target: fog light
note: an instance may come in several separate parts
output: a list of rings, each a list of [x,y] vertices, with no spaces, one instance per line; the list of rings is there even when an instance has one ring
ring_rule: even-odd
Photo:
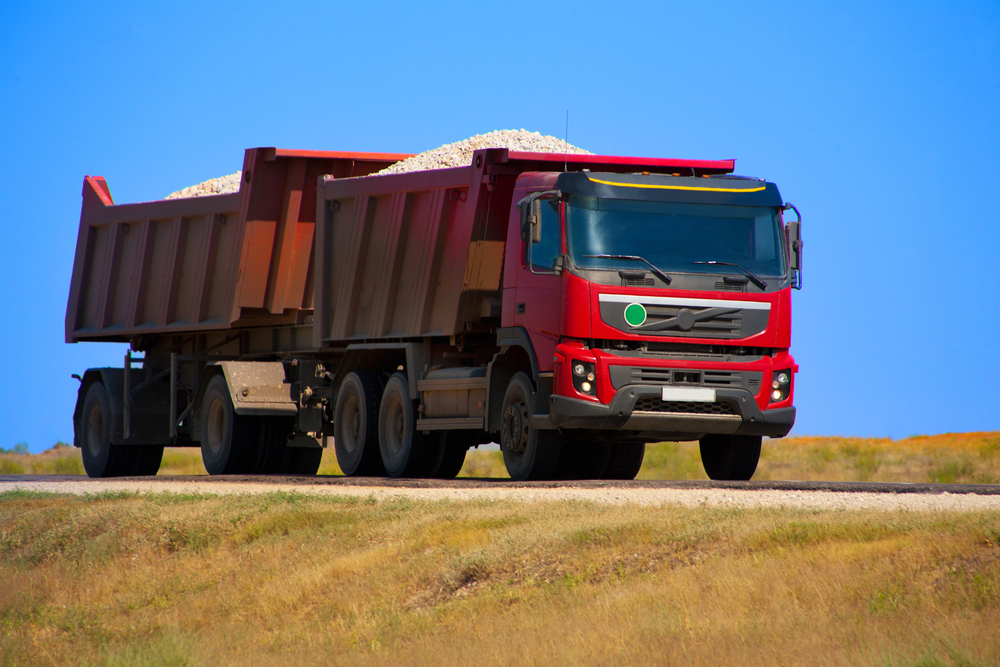
[[[592,385],[588,382],[585,381],[581,383],[581,389],[585,392],[589,393],[592,389]]]
[[[586,370],[582,363],[578,363],[574,365],[574,373],[579,376],[583,376],[585,374]]]
[[[772,392],[771,396],[772,400],[777,401],[781,399],[782,397],[782,393],[780,390],[776,390]]]

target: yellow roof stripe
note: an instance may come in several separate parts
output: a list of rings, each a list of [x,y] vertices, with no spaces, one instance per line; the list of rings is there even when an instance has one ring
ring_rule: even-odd
[[[722,188],[666,185],[644,184],[638,184],[614,182],[587,177],[592,182],[615,186],[652,189],[666,189],[696,191],[746,193],[759,192],[765,190],[766,186],[755,188]]]

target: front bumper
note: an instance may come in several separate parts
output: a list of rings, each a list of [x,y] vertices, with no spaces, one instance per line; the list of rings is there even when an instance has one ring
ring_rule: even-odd
[[[593,429],[640,432],[646,437],[662,439],[697,439],[706,434],[758,435],[783,438],[790,431],[794,423],[796,411],[793,406],[760,411],[753,394],[743,389],[718,389],[716,403],[696,406],[660,402],[662,386],[628,385],[618,389],[609,405],[557,395],[548,396],[548,415],[539,414],[543,406],[536,404],[532,425],[540,429]]]

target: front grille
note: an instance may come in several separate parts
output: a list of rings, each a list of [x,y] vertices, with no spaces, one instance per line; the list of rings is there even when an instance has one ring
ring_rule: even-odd
[[[649,412],[695,414],[718,415],[737,415],[731,403],[722,403],[718,402],[712,403],[697,402],[663,401],[655,397],[641,397],[636,402],[634,411]]]
[[[740,372],[722,371],[706,370],[703,375],[703,384],[708,386],[723,387],[742,387],[743,374]]]
[[[665,386],[700,386],[724,389],[746,389],[755,395],[760,388],[763,374],[757,371],[744,371],[635,367],[611,365],[609,371],[612,386],[616,389],[631,384]]]
[[[741,387],[743,376],[742,372],[707,370],[701,371],[643,368],[633,368],[631,372],[631,384],[698,384],[716,387]],[[701,380],[692,382],[688,377],[694,373],[701,376]]]
[[[730,291],[741,292],[745,291],[744,285],[736,283],[732,284],[721,281],[717,281],[714,285],[716,291]]]
[[[742,310],[737,308],[698,308],[690,309],[672,306],[651,305],[647,307],[647,320],[641,326],[632,328],[634,333],[657,332],[678,332],[704,336],[723,335],[729,337],[739,335],[742,327]],[[678,314],[682,311],[688,311],[692,313],[693,324],[690,329],[681,329],[678,320]]]

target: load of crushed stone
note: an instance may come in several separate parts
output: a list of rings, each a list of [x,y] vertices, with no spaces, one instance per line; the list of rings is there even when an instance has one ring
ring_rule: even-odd
[[[184,188],[169,195],[164,199],[196,197],[203,196],[234,193],[239,191],[242,173],[243,172],[239,171],[235,173],[221,177],[208,180],[198,184]]]
[[[468,139],[439,147],[398,162],[376,173],[375,175],[403,173],[415,171],[465,166],[469,165],[474,151],[487,148],[506,148],[513,151],[564,154],[591,154],[589,151],[576,147],[558,138],[522,130],[500,130],[474,136]]]
[[[558,154],[593,154],[588,151],[572,145],[558,138],[522,130],[498,130],[432,149],[396,163],[376,173],[376,175],[404,173],[416,171],[469,166],[474,151],[487,148],[506,148],[513,151]],[[230,175],[208,180],[172,193],[165,199],[194,197],[239,192],[242,171]]]

